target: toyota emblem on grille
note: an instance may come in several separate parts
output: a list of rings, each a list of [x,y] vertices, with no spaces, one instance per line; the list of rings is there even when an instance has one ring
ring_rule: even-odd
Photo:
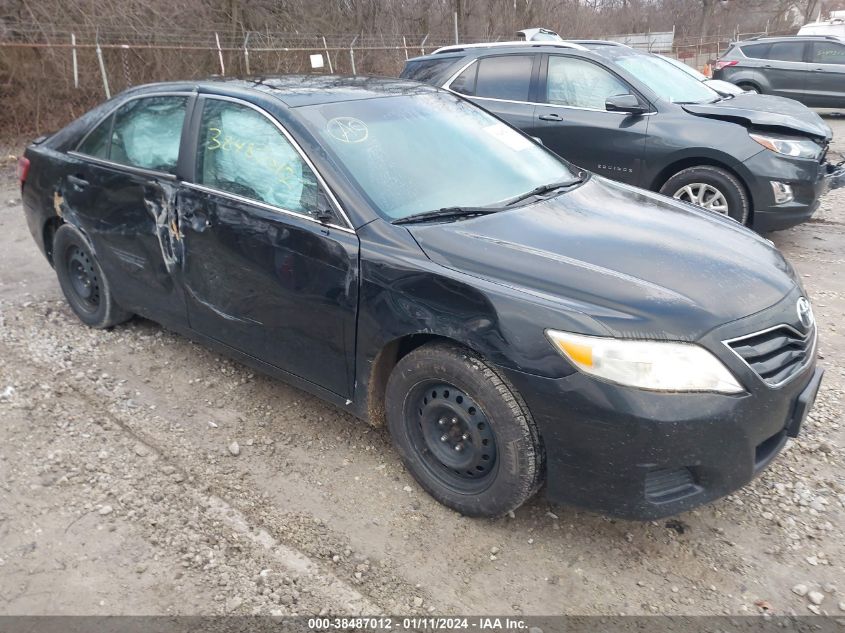
[[[799,319],[802,325],[808,330],[814,325],[814,316],[810,302],[803,296],[797,300],[796,308]]]

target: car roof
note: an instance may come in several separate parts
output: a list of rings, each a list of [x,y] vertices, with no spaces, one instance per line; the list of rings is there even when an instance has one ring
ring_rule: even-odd
[[[445,59],[461,59],[467,61],[476,59],[490,55],[506,55],[533,54],[538,52],[537,48],[546,49],[542,52],[552,52],[565,53],[571,56],[583,57],[604,63],[614,62],[620,58],[633,55],[648,55],[647,52],[638,50],[626,45],[614,46],[606,45],[588,47],[572,42],[520,42],[521,46],[516,46],[509,43],[504,46],[494,43],[479,47],[454,48],[444,53],[434,53],[409,59],[406,64],[411,62],[434,61]],[[453,63],[446,70],[449,77],[456,67]]]
[[[437,91],[434,87],[407,80],[381,77],[359,76],[350,77],[331,75],[285,75],[277,76],[238,78],[212,78],[191,82],[164,82],[135,87],[121,94],[193,90],[206,93],[248,97],[260,93],[274,97],[289,107],[293,107],[423,93]]]
[[[558,41],[504,41],[500,42],[488,42],[465,44],[457,44],[444,46],[435,50],[431,55],[439,55],[445,53],[460,52],[473,49],[518,48],[526,48],[530,49],[540,47],[553,47],[580,50],[586,50],[586,48],[580,44],[574,42]]]
[[[615,41],[607,40],[585,40],[578,39],[574,40],[567,40],[567,42],[575,43],[587,47],[612,46],[620,47],[633,48],[623,43]]]
[[[839,42],[843,42],[843,38],[834,35],[826,34],[807,34],[803,35],[775,36],[760,36],[751,38],[744,40],[732,42],[733,46],[742,46],[757,43],[769,43],[789,41],[820,40],[831,40]]]

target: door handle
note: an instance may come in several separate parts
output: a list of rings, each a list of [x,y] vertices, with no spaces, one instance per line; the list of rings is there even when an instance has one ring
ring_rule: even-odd
[[[66,177],[68,181],[76,190],[80,191],[88,186],[89,182],[83,177],[79,175],[70,175]]]
[[[547,114],[541,114],[538,118],[545,121],[563,121],[563,117],[558,114],[554,113]]]

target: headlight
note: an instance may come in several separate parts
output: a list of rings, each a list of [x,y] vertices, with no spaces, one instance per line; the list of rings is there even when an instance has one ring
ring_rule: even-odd
[[[547,330],[547,335],[556,348],[582,372],[619,384],[643,389],[661,391],[704,391],[726,393],[737,393],[745,391],[728,369],[711,353],[698,345],[687,343],[628,340],[588,336],[552,330]]]
[[[769,134],[748,133],[750,137],[759,144],[768,149],[777,153],[793,157],[812,159],[817,159],[820,155],[822,148],[812,140]]]

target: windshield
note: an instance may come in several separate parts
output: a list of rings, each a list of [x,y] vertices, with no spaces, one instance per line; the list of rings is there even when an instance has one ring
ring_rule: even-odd
[[[659,96],[673,103],[700,103],[713,102],[720,99],[720,95],[685,71],[654,55],[640,54],[628,55],[616,57],[614,61],[621,67],[636,77]]]
[[[656,57],[665,61],[693,77],[699,81],[703,81],[707,79],[707,77],[694,68],[688,65],[684,62],[680,60],[660,55],[656,55]]]
[[[383,217],[394,221],[414,214],[450,207],[477,207],[501,204],[545,184],[573,178],[575,174],[566,162],[479,108],[448,93],[429,93],[340,102],[297,108],[298,112],[324,147],[334,155]]]

